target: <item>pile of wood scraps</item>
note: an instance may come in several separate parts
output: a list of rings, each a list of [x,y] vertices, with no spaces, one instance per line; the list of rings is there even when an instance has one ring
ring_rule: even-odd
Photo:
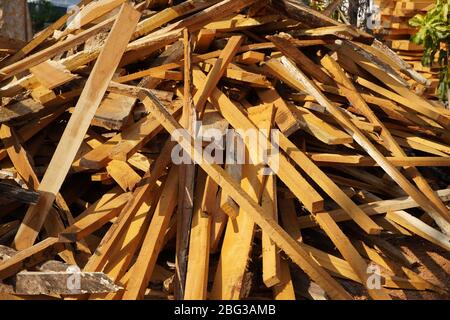
[[[421,241],[446,258],[450,247],[450,172],[450,111],[437,102],[425,99],[411,90],[409,82],[424,84],[428,81],[383,44],[362,31],[329,18],[295,0],[208,0],[168,1],[83,0],[73,18],[69,12],[20,49],[7,51],[0,65],[0,299],[71,299],[83,300],[184,299],[390,299],[407,289],[447,296],[447,283],[425,277],[420,273],[421,261],[408,255],[394,244],[399,240]]]
[[[408,21],[417,14],[425,15],[435,4],[435,0],[378,0],[374,3],[380,7],[380,25],[375,27],[373,31],[379,37],[407,63],[409,64],[424,77],[429,80],[429,84],[425,86],[410,81],[410,85],[412,85],[417,93],[429,98],[434,98],[439,82],[439,65],[436,60],[431,67],[421,65],[421,59],[423,55],[423,47],[410,41],[411,36],[417,33],[418,29],[409,25]]]

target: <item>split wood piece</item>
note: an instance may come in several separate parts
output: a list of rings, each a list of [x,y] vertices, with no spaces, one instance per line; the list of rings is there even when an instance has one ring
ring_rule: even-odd
[[[270,288],[280,283],[281,279],[280,259],[279,250],[276,245],[265,232],[262,232],[262,261],[263,281],[266,286]],[[274,175],[259,177],[263,183],[261,196],[257,199],[261,202],[261,206],[268,216],[278,222],[278,210],[277,199],[276,178]],[[275,113],[275,106],[270,104],[256,107],[247,108],[249,118],[259,129],[268,132],[272,129]],[[255,168],[262,171],[263,169],[260,165]]]
[[[294,288],[289,268],[289,264],[287,260],[282,259],[280,263],[280,270],[281,276],[280,283],[273,287],[274,299],[277,300],[296,300]]]
[[[37,190],[39,185],[39,181],[29,161],[27,152],[21,145],[16,133],[11,127],[3,123],[0,128],[0,137],[10,159],[17,171],[17,172],[23,179],[30,190]]]
[[[39,190],[41,197],[39,203],[29,208],[14,241],[14,247],[20,250],[32,246],[45,220],[47,214],[64,180],[93,117],[96,109],[101,101],[120,59],[121,53],[125,48],[141,14],[125,3],[113,27],[103,50],[98,59],[79,99],[73,115],[70,119],[40,185]]]
[[[370,157],[358,155],[346,155],[327,153],[308,153],[309,158],[319,166],[360,166],[364,167],[377,166],[379,165]],[[450,157],[411,157],[402,156],[398,157],[385,157],[393,165],[398,167],[413,166],[434,166],[439,167],[441,166],[446,167],[450,166]]]
[[[216,30],[206,29],[206,28],[200,30],[197,36],[197,38],[195,43],[195,47],[194,51],[198,53],[203,53],[207,52],[208,49],[215,38],[216,36]]]
[[[247,30],[245,29],[261,26],[265,24],[280,20],[282,18],[278,15],[269,15],[254,17],[249,17],[242,14],[238,14],[227,18],[223,20],[217,20],[206,25],[205,28],[209,29],[213,29],[222,32],[232,31]]]
[[[180,41],[176,41],[162,52],[158,59],[151,63],[150,68],[159,67],[161,63],[162,65],[173,63],[182,59],[184,50],[183,49],[183,43],[185,42]],[[164,80],[148,75],[139,82],[139,86],[151,89],[155,88]],[[184,28],[183,33],[185,29]]]
[[[223,300],[235,300],[244,298],[243,294],[246,290],[244,281],[248,263],[251,254],[255,228],[255,224],[250,214],[249,214],[240,206],[238,217],[233,220],[229,220],[227,226],[219,260],[210,295],[210,299]],[[249,196],[258,204],[261,200],[267,180],[262,173],[263,168],[263,164],[256,161],[252,164],[244,164],[242,170],[242,177],[240,183],[242,189],[248,191]],[[266,130],[270,129],[274,110],[272,105],[268,109],[267,106],[249,108],[249,117]],[[246,159],[250,159],[255,154],[264,146],[255,141],[251,146],[247,144],[246,153]],[[272,218],[273,207],[269,208],[265,206],[262,209],[267,217]],[[262,112],[261,116],[252,112]]]
[[[296,212],[295,204],[294,199],[283,199],[280,201],[278,201],[279,210],[279,214],[283,228],[293,239],[299,242],[302,242],[302,235],[299,227],[298,226],[298,218]]]
[[[332,278],[310,258],[304,250],[272,219],[266,217],[263,209],[221,168],[217,165],[208,163],[207,161],[201,161],[200,165],[209,176],[237,202],[240,207],[251,216],[255,223],[259,225],[263,231],[265,231],[281,250],[285,251],[292,260],[298,265],[334,299],[352,299],[350,295]],[[154,115],[158,119],[168,132],[172,133],[175,129],[182,132],[183,138],[180,142],[184,150],[188,151],[191,157],[195,159],[202,159],[202,151],[197,149],[194,144],[191,137],[187,134],[171,115],[167,113],[155,97],[144,93],[146,96],[141,98],[146,105],[151,108]]]
[[[244,40],[242,36],[232,36],[229,40],[227,44],[214,64],[212,68],[202,85],[197,86],[198,91],[196,93],[194,97],[194,102],[195,108],[200,115],[202,115],[207,101],[212,92],[216,87],[219,81],[226,71],[229,64],[232,60],[243,41]]]
[[[30,268],[44,261],[51,259],[59,252],[64,249],[64,244],[58,242],[58,239],[54,237],[50,237],[34,245],[21,251],[9,259],[0,264],[0,281],[12,276],[16,274],[21,270]]]
[[[131,222],[128,228],[123,234],[120,239],[110,252],[107,263],[105,264],[104,271],[110,278],[120,283],[125,287],[128,282],[130,274],[129,271],[131,266],[134,261],[135,256],[139,251],[147,231],[161,195],[162,188],[160,188],[161,183],[158,180],[158,188],[144,201]],[[88,298],[91,300],[96,300],[100,299],[109,300],[119,300],[123,295],[123,290],[114,294],[92,295]]]
[[[362,205],[358,206],[370,216],[374,215],[383,214],[389,211],[394,211],[410,209],[411,208],[415,208],[419,206],[415,200],[411,196],[401,197],[394,199],[377,201]],[[328,212],[331,216],[336,222],[341,222],[350,220],[350,216],[341,209],[337,209]],[[318,226],[312,215],[299,217],[299,224],[300,228],[309,228]],[[444,203],[450,201],[450,189],[443,189],[436,191],[438,195]]]
[[[73,164],[75,165],[97,170],[105,167],[114,157],[118,160],[126,160],[140,148],[159,133],[162,128],[152,115],[148,115],[147,117],[140,120],[134,124],[120,132],[100,146],[85,154],[79,162]],[[174,103],[173,108],[169,111],[177,117],[178,117],[182,107],[180,103]]]
[[[427,198],[419,191],[401,174],[399,170],[388,161],[375,147],[369,140],[346,116],[342,111],[334,106],[312,81],[307,78],[302,71],[297,68],[291,61],[284,57],[282,59],[283,64],[289,65],[289,72],[296,71],[295,76],[300,84],[295,87],[298,88],[307,88],[308,92],[315,97],[316,100],[329,111],[342,126],[353,138],[383,169],[405,192],[413,197],[427,213],[432,214],[437,221],[441,222],[440,227],[444,230],[448,229],[446,220],[444,220],[429,202]]]
[[[89,272],[101,271],[108,259],[111,251],[114,250],[117,242],[123,234],[129,227],[131,221],[135,216],[142,204],[148,196],[155,188],[158,180],[169,163],[171,159],[171,151],[175,143],[171,141],[167,141],[154,165],[149,172],[146,173],[141,183],[134,191],[131,199],[121,211],[116,221],[104,237],[94,253],[84,268],[84,271],[91,271]]]
[[[123,4],[124,0],[102,0],[98,1],[92,2],[86,5],[75,15],[71,19],[70,23],[68,23],[64,31],[56,37],[58,40],[70,34],[77,30],[81,29],[85,26],[121,5]]]
[[[344,91],[345,95],[350,102],[366,116],[369,121],[381,127],[381,137],[386,148],[391,151],[394,156],[406,156],[406,152],[397,144],[391,133],[378,118],[369,107],[358,93],[356,89],[340,67],[337,62],[327,55],[322,60],[324,65],[333,76],[339,88]],[[415,182],[417,186],[430,201],[440,215],[449,222],[450,218],[448,210],[446,207],[435,194],[425,179],[415,167],[404,167],[406,175],[410,177]],[[432,216],[435,216],[431,213]]]
[[[211,248],[212,253],[217,251],[222,239],[229,218],[236,219],[239,213],[239,207],[230,196],[229,197],[225,190],[221,189],[218,195],[217,204],[212,213]],[[232,177],[235,182],[241,181],[242,171],[242,165],[235,161],[232,163],[225,163],[225,171]],[[236,158],[236,154],[237,150],[228,151],[228,158],[235,160]],[[236,137],[232,137],[233,141],[235,141]]]
[[[129,280],[126,286],[123,300],[135,300],[142,299],[149,282],[159,254],[162,248],[162,241],[170,222],[171,217],[175,209],[178,195],[177,189],[178,179],[178,168],[173,167],[169,173],[160,198],[136,261],[131,270],[133,275]]]
[[[117,292],[120,288],[120,287],[114,284],[110,278],[103,273],[70,272],[70,270],[63,272],[61,271],[57,272],[53,271],[47,272],[33,272],[27,271],[18,273],[15,278],[15,293],[22,295],[46,295],[57,294],[74,295],[90,293]]]
[[[267,235],[263,231],[262,236],[262,247],[263,281],[267,287],[275,287],[282,283],[282,270],[281,263],[282,263],[278,248]],[[266,185],[262,195],[261,206],[267,214],[271,212],[271,217],[278,223],[277,195],[276,184],[276,177],[273,175],[269,175],[267,179]]]
[[[130,97],[112,92],[108,93],[98,108],[92,121],[92,125],[103,127],[110,130],[119,130],[125,125],[126,125],[133,107],[136,101],[136,98]],[[110,90],[110,87],[107,89]]]
[[[258,62],[263,62],[265,58],[265,54],[260,52],[254,51],[247,51],[241,55],[237,57],[236,57],[235,61],[246,65],[252,65],[260,63]]]
[[[282,153],[269,153],[267,163],[277,175],[290,189],[310,212],[319,212],[323,206],[323,199],[300,174]],[[276,148],[243,113],[227,96],[215,87],[210,97],[210,100],[216,109],[220,111],[223,117],[235,128],[241,130],[254,130],[259,136],[259,137],[269,149],[276,150]],[[194,85],[199,86],[205,79],[204,74],[199,70],[194,70]],[[247,141],[250,139],[244,139],[245,145],[254,144]]]
[[[30,68],[30,72],[34,75],[41,85],[50,90],[69,82],[76,78],[76,76],[68,71],[64,66],[57,62],[49,60]]]
[[[287,136],[292,134],[302,127],[301,123],[294,112],[278,94],[273,88],[265,90],[261,90],[257,92],[260,99],[267,103],[272,104],[276,107],[275,121],[277,125],[281,132]]]
[[[183,299],[186,295],[185,289],[187,278],[188,260],[191,226],[194,213],[194,203],[195,183],[196,167],[195,163],[183,163],[179,166],[178,181],[178,206],[176,232],[175,275],[175,286],[174,291],[176,299]],[[198,116],[195,107],[195,97],[193,97],[192,70],[191,62],[193,43],[194,39],[186,28],[183,32],[184,79],[183,90],[183,112],[180,121],[193,137],[196,135],[196,122]]]
[[[197,177],[195,192],[199,196],[195,198],[194,207],[194,215],[192,221],[189,244],[189,257],[188,262],[184,300],[205,300],[207,297],[207,292],[210,248],[211,214],[205,210],[204,204],[207,197],[211,197],[215,200],[215,194],[212,189],[214,183],[206,174],[203,170],[199,170]]]
[[[171,104],[174,96],[173,92],[157,90],[153,89],[148,89],[140,87],[121,84],[113,81],[111,81],[108,88],[108,91],[126,96],[131,98],[135,98],[141,90],[149,90],[153,92],[163,103],[165,105]]]
[[[267,36],[266,38],[275,44],[276,48],[282,52],[286,56],[292,59],[305,73],[314,78],[320,82],[324,84],[334,85],[333,79],[326,73],[308,57],[304,54],[298,49],[287,39],[277,36]]]
[[[108,173],[117,183],[125,192],[128,191],[133,190],[136,185],[141,179],[141,178],[126,162],[118,160],[113,160],[107,164],[106,169]]]
[[[56,95],[53,91],[48,89],[41,85],[38,86],[32,89],[31,95],[33,99],[44,105],[55,99],[56,99]]]

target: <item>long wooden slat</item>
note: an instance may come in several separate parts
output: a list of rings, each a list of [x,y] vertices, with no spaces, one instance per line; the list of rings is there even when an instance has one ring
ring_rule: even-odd
[[[156,260],[162,247],[163,239],[176,205],[177,195],[178,169],[174,167],[170,172],[165,183],[164,188],[157,206],[140,251],[136,261],[132,268],[133,275],[127,283],[126,290],[123,296],[123,300],[131,300],[142,299],[156,263]]]
[[[415,200],[409,196],[394,199],[377,201],[362,205],[358,206],[363,210],[369,215],[383,214],[391,210],[395,211],[408,209],[415,208],[419,206]],[[350,218],[344,210],[340,209],[329,211],[329,213],[336,222],[348,221]],[[318,226],[314,219],[312,215],[306,216],[299,217],[299,222],[300,228],[309,228]],[[443,189],[436,191],[438,195],[444,203],[450,201],[450,189]]]
[[[104,49],[99,57],[80,97],[74,112],[66,128],[39,187],[41,195],[39,203],[29,208],[14,240],[14,248],[23,249],[30,247],[34,242],[45,220],[47,214],[64,180],[93,117],[96,109],[100,103],[116,68],[119,62],[120,58],[141,15],[129,5],[124,4],[108,38]]]
[[[210,196],[212,181],[201,169],[197,176],[196,189],[195,189],[197,196],[194,205],[194,210],[190,235],[189,248],[189,257],[188,262],[184,300],[205,300],[207,296],[208,275],[209,267],[211,219],[210,215],[205,209],[203,204],[208,196]]]

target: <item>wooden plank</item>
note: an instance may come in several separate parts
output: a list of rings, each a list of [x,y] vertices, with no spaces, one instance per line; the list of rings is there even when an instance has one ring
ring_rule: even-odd
[[[205,28],[200,30],[197,36],[197,41],[196,39],[194,51],[198,53],[205,53],[215,38],[216,36],[216,30],[213,30]]]
[[[267,234],[263,232],[262,235],[262,251],[263,273],[263,282],[268,287],[274,287],[282,283],[282,275],[281,258],[279,254],[279,250]],[[262,195],[261,206],[266,212],[266,214],[270,214],[273,219],[278,222],[277,196],[276,187],[276,178],[273,174],[267,177],[266,185]]]
[[[260,52],[252,51],[248,51],[246,52],[245,52],[241,55],[237,57],[236,58],[236,62],[248,65],[251,65],[256,64],[260,62],[263,62],[265,58],[265,54]]]
[[[450,237],[429,226],[429,225],[423,222],[419,219],[402,210],[396,211],[387,211],[386,218],[396,223],[423,238],[447,250],[450,250]]]
[[[217,165],[202,161],[200,165],[205,171],[222,189],[226,189],[230,195],[240,206],[244,210],[251,216],[255,223],[259,225],[263,231],[266,231],[281,250],[285,251],[293,260],[297,264],[333,298],[342,299],[351,299],[351,296],[332,278],[325,272],[321,268],[317,268],[317,265],[297,243],[272,219],[266,217],[262,208],[221,168]],[[157,118],[169,133],[182,128],[171,115],[167,113],[155,97],[150,94],[140,98],[149,108],[151,108]],[[186,132],[181,130],[184,138],[180,141],[181,146],[190,153],[191,158],[202,159],[202,154],[201,150],[197,150],[190,136]]]
[[[43,86],[48,89],[53,89],[66,83],[67,83],[76,78],[76,76],[68,71],[64,66],[57,62],[49,60],[30,68],[30,71]]]
[[[406,196],[388,200],[377,201],[362,205],[358,206],[363,210],[369,215],[383,214],[389,211],[393,211],[404,210],[417,207],[419,206],[412,197]],[[348,215],[341,209],[337,209],[328,212],[336,222],[348,221],[350,219]],[[312,216],[303,216],[298,218],[299,222],[300,228],[305,228],[316,227],[317,224]],[[443,189],[436,191],[438,195],[444,203],[450,200],[450,189]]]
[[[210,213],[205,210],[204,203],[207,197],[211,197],[210,193],[213,182],[202,170],[198,171],[195,191],[197,195],[194,204],[194,210],[190,235],[189,248],[189,257],[188,262],[184,300],[205,300],[207,297],[207,291],[209,267],[211,218]]]
[[[203,114],[205,105],[207,100],[213,91],[216,87],[219,81],[224,74],[227,69],[228,65],[232,60],[243,41],[243,36],[234,36],[229,39],[227,44],[214,64],[211,70],[208,74],[205,80],[202,84],[197,86],[198,90],[194,96],[194,102],[195,108],[199,114]]]
[[[47,214],[62,184],[93,117],[95,109],[99,104],[119,62],[121,51],[125,50],[127,44],[140,16],[130,5],[124,5],[112,29],[105,46],[95,65],[84,90],[77,103],[77,107],[66,128],[39,187],[41,195],[39,203],[29,208],[14,240],[14,247],[20,250],[32,246],[45,220]]]
[[[408,101],[406,107],[422,114],[434,120],[449,130],[450,127],[450,117],[448,113],[444,112],[440,112],[426,100],[416,95],[411,91],[396,80],[383,72],[360,54],[347,46],[346,43],[338,50],[344,50],[345,53],[353,58],[355,62],[393,90],[399,95]]]
[[[178,206],[176,232],[176,248],[175,265],[176,269],[175,278],[175,298],[182,299],[186,294],[185,290],[188,264],[189,242],[192,219],[194,211],[194,199],[195,183],[196,165],[193,163],[183,163],[179,166],[178,181],[179,179],[178,192]],[[197,120],[197,113],[195,107],[195,100],[192,93],[193,88],[192,81],[191,59],[193,44],[193,39],[187,29],[183,29],[183,36],[184,73],[183,96],[183,113],[180,121],[190,134],[196,135],[196,130],[195,123]]]
[[[315,218],[320,226],[326,233],[337,247],[339,251],[352,268],[361,282],[366,288],[369,294],[373,299],[380,300],[391,300],[390,296],[381,288],[372,288],[368,287],[369,279],[368,267],[366,263],[353,246],[347,237],[339,228],[335,222],[328,213],[317,213]]]
[[[274,295],[274,300],[296,300],[295,293],[291,276],[288,262],[285,260],[281,260],[281,282],[273,287]]]
[[[178,168],[172,168],[165,183],[164,188],[149,227],[142,246],[136,261],[132,268],[133,275],[127,283],[123,297],[124,300],[131,300],[142,299],[154,268],[156,264],[156,260],[160,252],[163,239],[176,205],[177,196],[178,172]]]
[[[130,97],[112,92],[107,94],[96,111],[96,112],[91,124],[97,126],[103,127],[107,129],[114,130],[119,130],[123,128],[126,124],[129,119],[132,109],[136,101],[136,98]]]
[[[251,216],[240,207],[237,218],[228,223],[214,280],[210,295],[210,299],[234,300],[242,298],[246,289],[244,281],[248,263],[251,253],[255,227],[255,224]],[[260,202],[265,188],[264,176],[260,173],[264,165],[258,162],[253,164],[244,164],[240,183],[242,188],[249,191],[248,193],[254,201]],[[249,117],[266,129],[271,127],[271,121],[274,110],[272,105],[270,108],[260,107],[250,108],[264,114],[260,117],[254,113],[249,112]],[[252,153],[256,153],[259,147],[258,142],[255,142],[251,147],[247,145],[246,154],[247,159]],[[263,207],[266,216],[272,219],[272,213],[273,209]],[[266,206],[271,203],[265,202]]]
[[[126,162],[118,160],[113,160],[107,164],[106,169],[108,173],[117,183],[125,192],[133,190],[136,185],[141,179],[141,178]]]

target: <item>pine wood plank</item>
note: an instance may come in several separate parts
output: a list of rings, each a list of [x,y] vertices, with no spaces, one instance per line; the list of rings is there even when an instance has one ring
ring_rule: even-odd
[[[154,268],[156,264],[156,260],[160,252],[163,239],[176,205],[177,196],[178,172],[178,168],[172,168],[167,178],[159,201],[147,232],[142,246],[136,261],[132,268],[133,275],[128,282],[123,297],[124,300],[131,300],[142,299]]]

